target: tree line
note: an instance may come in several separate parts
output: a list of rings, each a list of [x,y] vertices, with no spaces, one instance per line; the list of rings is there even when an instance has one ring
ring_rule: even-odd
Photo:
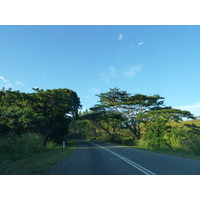
[[[47,141],[52,141],[56,143],[61,143],[65,139],[65,135],[68,133],[68,129],[70,122],[78,117],[78,111],[81,107],[80,100],[75,92],[66,88],[62,89],[48,89],[45,91],[38,88],[33,88],[33,93],[24,93],[19,91],[5,90],[3,87],[0,93],[0,134],[1,138],[5,138],[9,135],[19,136],[28,133],[32,132],[41,134],[44,138],[44,146]]]
[[[133,95],[116,87],[110,89],[110,91],[96,95],[99,97],[99,102],[88,110],[79,113],[79,119],[72,122],[70,128],[71,137],[90,138],[98,138],[99,132],[101,136],[102,133],[107,134],[109,141],[113,142],[118,140],[123,133],[128,132],[129,138],[132,142],[139,143],[142,141],[152,147],[161,147],[172,148],[176,145],[178,146],[182,140],[190,140],[197,137],[200,134],[199,127],[194,124],[192,125],[184,124],[184,127],[189,131],[184,131],[179,128],[170,125],[171,122],[178,123],[184,119],[182,118],[193,119],[197,119],[194,115],[188,111],[173,108],[164,104],[164,100],[165,98],[157,94],[153,95],[134,94]]]
[[[164,104],[164,97],[157,94],[153,95],[134,94],[133,95],[116,87],[111,89],[107,92],[98,94],[99,100],[96,105],[85,111],[81,112],[81,104],[79,98],[75,92],[66,88],[62,89],[43,90],[38,88],[33,88],[33,93],[25,93],[18,91],[6,90],[3,88],[0,92],[0,139],[12,136],[19,136],[32,132],[42,135],[44,139],[43,143],[44,147],[48,140],[60,144],[66,137],[71,138],[93,139],[98,140],[105,136],[108,141],[114,142],[119,141],[130,144],[144,144],[156,148],[164,147],[172,149],[179,146],[185,142],[196,142],[198,147],[200,143],[200,127],[194,124],[185,123],[180,128],[178,124],[183,118],[196,119],[196,117],[188,111],[173,108]],[[171,123],[177,123],[174,125]]]

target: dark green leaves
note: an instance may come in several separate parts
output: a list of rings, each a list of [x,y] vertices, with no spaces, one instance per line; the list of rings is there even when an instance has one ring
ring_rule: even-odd
[[[37,88],[34,93],[22,93],[18,91],[0,91],[0,131],[1,135],[5,135],[10,132],[14,132],[18,135],[28,131],[34,131],[39,132],[45,136],[46,140],[50,139],[56,142],[60,142],[68,131],[68,125],[72,119],[77,118],[78,110],[81,106],[80,104],[80,100],[75,92],[66,88],[62,89],[58,89],[48,90],[44,91]]]
[[[121,119],[123,119],[122,125],[129,129],[137,139],[140,139],[140,128],[139,126],[141,121],[139,119],[137,115],[142,114],[147,112],[155,107],[162,107],[164,102],[163,100],[164,98],[158,95],[149,96],[140,94],[131,95],[131,94],[121,90],[118,88],[114,88],[109,91],[110,92],[104,93],[99,94],[101,95],[96,95],[100,98],[99,102],[100,103],[89,109],[93,111],[94,112],[99,112],[103,110],[107,113],[107,114],[112,112],[112,113],[116,114],[121,115]]]

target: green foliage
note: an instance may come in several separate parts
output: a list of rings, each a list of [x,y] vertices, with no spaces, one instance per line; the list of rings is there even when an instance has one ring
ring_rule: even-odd
[[[110,112],[106,112],[106,111],[102,109],[100,110],[96,110],[95,112],[91,112],[81,118],[82,119],[91,121],[93,124],[95,126],[100,129],[105,131],[109,136],[110,137],[110,141],[112,141],[114,140],[116,135],[122,127],[121,124],[123,119],[121,115],[116,113]]]
[[[138,118],[142,119],[142,121],[146,128],[146,131],[143,138],[150,147],[155,148],[167,148],[171,149],[177,147],[179,147],[182,140],[184,138],[188,137],[189,132],[185,130],[187,129],[182,129],[175,127],[169,126],[170,123],[168,123],[173,121],[177,123],[184,117],[190,118],[194,119],[195,118],[191,113],[187,111],[183,111],[178,109],[174,109],[170,107],[153,107],[155,108],[151,108],[148,112],[144,113],[138,115]]]
[[[51,142],[47,143],[47,147],[43,148],[42,152],[33,156],[29,156],[25,157],[22,159],[13,159],[13,156],[4,155],[4,156],[0,155],[0,173],[2,175],[38,175],[43,174],[72,153],[77,147],[77,143],[76,143],[72,141],[68,141],[67,143],[66,141],[66,148],[63,149],[62,146]]]
[[[170,144],[170,147],[174,149],[174,148],[178,148],[181,147],[181,143],[184,137],[188,134],[187,130],[186,130],[183,128],[179,128],[173,127],[175,128],[171,128],[169,132],[165,135],[166,141],[167,139],[169,146]]]
[[[77,95],[74,91],[65,88],[63,89],[58,89],[48,90],[44,91],[37,88],[34,93],[22,93],[18,91],[4,90],[0,91],[0,137],[5,137],[12,132],[19,136],[27,132],[31,131],[41,133],[44,137],[44,145],[50,140],[60,144],[64,140],[64,136],[68,133],[68,129],[70,122],[74,119],[78,117],[78,110],[81,106],[80,101]]]
[[[148,126],[146,132],[144,136],[144,139],[148,141],[148,145],[154,148],[160,148],[160,147],[164,148],[169,147],[170,149],[170,142],[168,137],[164,137],[168,135],[170,128],[170,127],[166,125],[167,120],[160,118],[158,118],[154,123]]]
[[[134,136],[135,137],[139,140],[141,135],[140,124],[143,119],[138,117],[139,114],[145,113],[154,108],[163,105],[163,100],[164,98],[158,95],[149,96],[140,94],[131,95],[125,91],[122,91],[118,88],[114,88],[109,91],[110,92],[104,93],[99,94],[101,95],[97,95],[100,99],[98,104],[91,108],[89,109],[97,113],[103,111],[110,114],[111,113],[121,115],[121,124],[130,130]]]
[[[164,105],[164,98],[156,94],[151,96],[139,94],[132,95],[129,93],[118,88],[114,88],[107,92],[96,95],[100,98],[97,104],[89,109],[92,110],[82,113],[79,119],[74,127],[79,128],[73,133],[81,134],[82,132],[85,138],[100,139],[104,138],[105,133],[109,136],[109,141],[120,143],[126,145],[137,145],[148,148],[163,148],[172,150],[174,148],[182,148],[182,142],[188,138],[193,137],[194,133],[200,132],[199,126],[195,126],[191,124],[183,126],[185,128],[171,127],[170,122],[179,123],[184,118],[196,119],[190,112],[172,108],[172,107]],[[89,127],[95,127],[97,128],[92,130],[94,132],[89,135]],[[125,130],[129,130],[130,135],[123,134]]]
[[[5,137],[4,138],[0,138],[0,149],[1,155],[8,156],[16,159],[17,158],[21,158],[29,156],[33,156],[35,154],[40,153],[43,149],[43,143],[44,137],[41,135],[34,133],[30,133],[32,132],[25,134],[19,136],[13,133],[11,133]]]
[[[192,154],[198,156],[200,156],[200,137],[198,136],[191,138],[182,142],[185,148]]]
[[[147,132],[144,133],[142,138],[140,139],[142,140],[137,141],[137,146],[141,148],[151,149],[156,150],[174,153],[179,155],[187,155],[200,156],[200,133],[199,135],[200,125],[199,120],[194,120],[190,121],[183,121],[181,122],[169,121],[160,128],[161,131],[163,127],[168,127],[167,131],[163,130],[166,134],[161,134],[161,138],[164,139],[164,142],[161,142],[160,145],[154,144],[157,142],[153,142],[153,146],[150,142],[154,138],[150,137],[154,135],[154,133],[149,135],[150,138],[146,138],[146,134]],[[154,123],[152,126],[159,128],[159,124],[157,127]],[[156,137],[155,141],[159,141]]]
[[[69,126],[69,135],[68,133],[67,138],[74,139],[85,139],[96,138],[96,128],[93,123],[89,120],[85,119],[83,119],[85,115],[89,114],[89,112],[88,111],[81,113],[80,111],[79,114],[79,118],[75,120],[72,120],[72,121]]]

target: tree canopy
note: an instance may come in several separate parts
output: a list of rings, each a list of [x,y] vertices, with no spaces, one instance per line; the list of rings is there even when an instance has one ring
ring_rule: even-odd
[[[101,110],[99,109],[103,109],[108,112],[112,112],[121,115],[121,118],[123,118],[123,125],[130,130],[137,139],[140,139],[140,129],[139,124],[140,122],[137,117],[138,114],[144,113],[154,107],[160,106],[163,104],[163,100],[164,98],[158,95],[150,96],[139,94],[132,95],[126,92],[127,91],[122,91],[118,88],[113,88],[108,92],[97,95],[100,99],[98,104],[91,108],[89,109],[95,112]]]
[[[18,91],[4,90],[0,91],[0,135],[5,136],[11,132],[19,135],[24,133],[28,131],[33,131],[42,133],[45,137],[45,141],[50,140],[60,143],[63,139],[65,134],[68,133],[68,127],[71,120],[77,118],[78,114],[78,109],[81,108],[80,100],[75,92],[66,88],[62,89],[44,90],[38,88],[32,90],[36,91],[32,93],[23,93]]]
[[[104,122],[106,119],[106,114],[112,118],[115,118],[115,115],[120,115],[118,123],[127,128],[131,131],[135,138],[139,140],[141,135],[141,129],[140,124],[143,123],[149,124],[147,123],[153,122],[153,119],[157,119],[159,117],[164,116],[169,119],[181,120],[183,117],[194,118],[192,114],[188,111],[183,111],[176,109],[171,108],[173,107],[166,107],[164,104],[164,98],[157,94],[153,95],[149,95],[137,94],[133,95],[124,91],[120,90],[119,88],[115,87],[108,92],[97,95],[99,98],[98,104],[97,104],[89,109],[92,111],[93,119],[90,120],[96,120],[96,124],[99,118],[94,116],[101,116],[102,120],[102,112],[104,115]]]

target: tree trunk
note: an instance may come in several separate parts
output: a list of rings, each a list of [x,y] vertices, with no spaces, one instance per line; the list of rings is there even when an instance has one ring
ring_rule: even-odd
[[[140,131],[137,131],[137,127],[135,125],[133,128],[129,125],[127,123],[125,124],[126,126],[133,134],[137,139],[138,140],[140,140]]]

